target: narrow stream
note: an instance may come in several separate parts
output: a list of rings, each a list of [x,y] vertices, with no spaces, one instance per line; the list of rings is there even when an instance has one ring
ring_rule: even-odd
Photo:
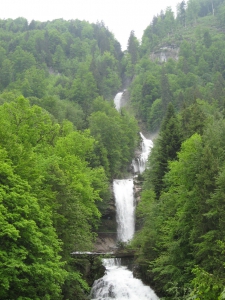
[[[133,273],[125,266],[121,266],[121,259],[103,259],[103,264],[106,268],[106,274],[101,278],[95,281],[91,291],[91,299],[94,300],[111,300],[109,299],[122,300],[128,299],[133,300],[157,300],[159,299],[154,292],[149,286],[145,286],[140,279],[133,278]],[[135,228],[135,202],[133,188],[133,178],[119,180],[115,179],[113,182],[113,186],[116,208],[117,230],[117,240],[123,242],[127,242],[131,240],[134,234]],[[133,160],[133,166],[136,173],[142,173],[146,167],[147,159],[153,145],[152,141],[145,138],[142,133],[140,133],[142,140],[142,151],[139,158],[137,160]],[[120,109],[120,104],[122,93],[118,93],[114,100],[117,111]]]

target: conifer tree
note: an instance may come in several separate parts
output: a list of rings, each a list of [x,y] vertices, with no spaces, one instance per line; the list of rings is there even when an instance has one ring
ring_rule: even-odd
[[[159,197],[162,191],[165,187],[163,179],[165,174],[168,170],[168,162],[176,159],[177,155],[181,145],[181,136],[180,125],[175,113],[173,105],[170,103],[168,106],[167,112],[161,127],[159,137],[154,148],[153,149],[152,154],[150,160],[150,181],[157,196]]]
[[[178,3],[177,8],[177,18],[181,25],[184,27],[186,26],[186,4],[184,0],[180,3]]]
[[[168,105],[172,100],[172,93],[170,89],[168,78],[166,73],[166,69],[163,67],[162,66],[161,81],[161,95],[162,103],[163,115],[165,115],[167,110]]]
[[[133,29],[130,34],[130,36],[128,40],[128,51],[131,56],[132,65],[133,64],[135,64],[137,62],[138,58],[138,51],[139,43],[136,37],[135,36]]]

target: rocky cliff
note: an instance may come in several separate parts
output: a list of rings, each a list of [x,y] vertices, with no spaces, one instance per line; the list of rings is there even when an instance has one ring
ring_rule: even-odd
[[[175,60],[178,60],[179,49],[180,48],[175,45],[167,45],[163,46],[156,51],[152,53],[151,52],[150,59],[154,61],[159,61],[160,63],[168,61],[169,58],[171,58]]]

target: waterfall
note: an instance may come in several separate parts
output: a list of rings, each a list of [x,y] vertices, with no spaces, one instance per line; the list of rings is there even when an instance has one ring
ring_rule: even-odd
[[[140,131],[140,133],[142,140],[142,152],[140,156],[140,168],[139,166],[140,173],[143,173],[146,168],[146,164],[151,150],[153,146],[153,142],[149,139],[146,139],[142,133]]]
[[[121,259],[103,259],[103,264],[106,268],[106,274],[101,278],[95,281],[91,291],[91,300],[109,300],[113,299],[118,300],[123,300],[127,299],[132,300],[157,300],[159,299],[154,292],[149,286],[145,286],[140,279],[133,278],[133,273],[125,266],[121,266]],[[134,187],[133,179],[121,179],[123,180],[114,179],[113,184],[113,188],[116,207],[117,231],[117,237],[118,241],[127,242],[133,238],[135,227],[135,203],[133,186]],[[142,140],[142,146],[141,144],[142,151],[140,155],[138,164],[136,164],[137,170],[138,173],[142,173],[145,168],[149,153],[153,145],[151,140],[145,138],[142,133],[140,133]],[[114,100],[115,105],[118,110],[120,109],[120,101],[123,93],[118,93]]]
[[[138,173],[142,174],[146,168],[146,164],[151,150],[153,146],[153,142],[149,139],[146,139],[142,133],[140,131],[141,140],[142,138],[141,147],[141,153],[138,158],[133,159],[132,164],[134,172],[134,173]]]
[[[134,235],[135,225],[135,219],[134,217],[135,207],[133,191],[133,180],[131,179],[125,179],[123,180],[114,180],[113,184],[113,188],[115,200],[116,208],[117,230],[117,236],[118,240],[123,242],[127,242],[132,239],[133,235]]]
[[[105,276],[98,280],[96,282],[92,289],[91,296],[93,300],[108,300],[112,299],[117,300],[157,300],[158,298],[150,287],[143,285],[142,281],[138,279],[134,278],[132,272],[125,267],[121,266],[119,261],[115,261],[111,259],[107,259],[103,260],[103,265],[107,268],[107,272]]]
[[[121,101],[123,93],[124,92],[120,92],[118,93],[117,93],[114,99],[115,108],[119,111],[121,107]]]

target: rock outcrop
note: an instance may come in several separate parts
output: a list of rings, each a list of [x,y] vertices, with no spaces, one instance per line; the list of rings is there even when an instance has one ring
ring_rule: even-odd
[[[151,52],[150,59],[154,61],[159,61],[161,63],[168,61],[169,58],[171,58],[175,60],[178,60],[179,49],[180,48],[175,45],[167,45],[160,48],[156,51],[152,53]]]

